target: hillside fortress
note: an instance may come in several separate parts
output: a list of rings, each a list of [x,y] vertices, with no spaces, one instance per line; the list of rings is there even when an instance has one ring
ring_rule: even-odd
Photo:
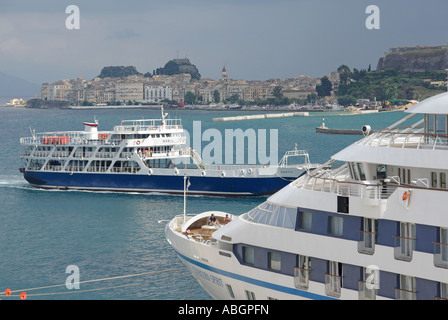
[[[448,69],[448,46],[422,46],[418,45],[413,47],[394,47],[390,48],[389,52],[385,53],[385,56],[380,58],[377,66],[377,70],[391,69],[410,72],[418,72],[440,70]]]

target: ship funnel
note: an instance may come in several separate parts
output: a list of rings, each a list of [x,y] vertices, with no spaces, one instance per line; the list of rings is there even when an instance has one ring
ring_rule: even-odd
[[[83,123],[85,127],[84,132],[85,130],[85,137],[88,139],[97,140],[98,138],[98,122],[96,119],[94,123],[85,122]]]

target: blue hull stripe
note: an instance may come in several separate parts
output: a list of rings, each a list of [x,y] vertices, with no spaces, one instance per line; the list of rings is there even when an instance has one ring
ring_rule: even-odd
[[[310,299],[319,300],[338,300],[333,298],[312,293],[292,288],[274,284],[269,282],[259,280],[230,272],[207,265],[187,257],[176,251],[180,258],[190,263],[199,267],[221,275],[252,284],[274,290]]]
[[[183,176],[127,174],[89,173],[47,172],[25,171],[24,178],[32,185],[44,188],[71,188],[97,190],[143,191],[155,191],[179,193],[183,192],[184,186],[184,181]],[[191,185],[188,192],[207,194],[221,193],[228,194],[257,195],[269,194],[274,193],[290,183],[290,181],[277,177],[241,178],[235,177],[190,177]]]

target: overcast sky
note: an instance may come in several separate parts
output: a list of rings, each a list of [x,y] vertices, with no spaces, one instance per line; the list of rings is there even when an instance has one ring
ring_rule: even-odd
[[[433,45],[448,45],[448,0],[440,0],[231,0],[70,0],[0,0],[0,71],[37,83],[82,77],[89,80],[98,75],[104,66],[114,65],[135,66],[140,73],[151,72],[173,58],[187,56],[198,68],[202,77],[219,78],[224,64],[231,79],[262,80],[306,75],[318,77],[336,70],[343,63],[352,68],[367,68],[370,63],[375,70],[379,58],[391,47],[398,46]],[[365,23],[370,14],[365,13],[367,6],[374,4],[380,8],[380,30],[367,30]],[[66,29],[66,19],[70,16],[65,12],[68,5],[77,5],[80,11],[80,29]]]

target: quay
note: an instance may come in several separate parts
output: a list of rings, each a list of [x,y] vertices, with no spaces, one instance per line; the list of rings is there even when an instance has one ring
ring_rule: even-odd
[[[315,128],[317,133],[331,134],[335,134],[356,135],[368,135],[373,132],[370,126],[368,125],[364,125],[361,130],[355,129],[331,129],[325,126],[325,119],[324,116],[322,122],[321,126]]]
[[[332,129],[325,127],[316,127],[316,131],[317,133],[332,134],[343,134],[358,135],[362,135],[363,133],[363,131],[362,130],[352,129]]]
[[[305,116],[309,116],[309,112],[291,112],[287,113],[273,113],[267,114],[249,115],[239,116],[229,117],[213,118],[214,123],[215,122],[234,121],[246,120],[265,119],[273,118],[290,117]]]

